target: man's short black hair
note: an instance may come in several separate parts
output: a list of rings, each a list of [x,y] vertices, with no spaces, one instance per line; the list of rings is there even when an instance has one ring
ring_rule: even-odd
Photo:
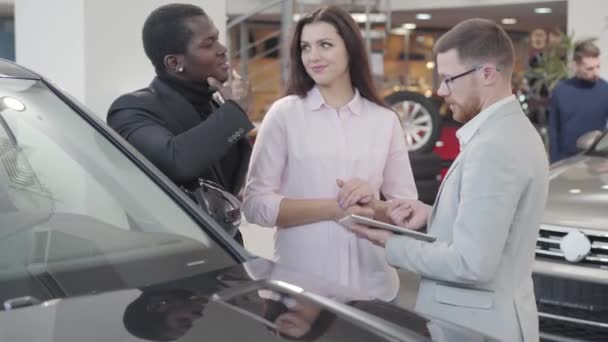
[[[192,292],[181,289],[145,289],[139,297],[127,306],[123,315],[123,322],[126,329],[132,335],[141,339],[156,341],[169,341],[174,340],[173,333],[167,323],[167,317],[170,312],[165,310],[161,311],[150,309],[156,301],[163,300],[173,307],[182,303],[186,303],[193,294]]]
[[[187,19],[198,16],[206,16],[204,10],[194,5],[177,3],[162,6],[154,10],[147,18],[144,24],[142,34],[144,49],[146,54],[156,69],[160,71],[165,69],[163,60],[166,55],[171,54],[180,54],[185,53],[188,44],[193,34],[186,24]]]

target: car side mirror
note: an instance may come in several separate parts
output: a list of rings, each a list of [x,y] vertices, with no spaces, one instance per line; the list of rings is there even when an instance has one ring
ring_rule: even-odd
[[[600,136],[602,132],[598,130],[594,130],[586,133],[581,136],[577,139],[576,145],[578,150],[581,151],[585,151],[591,148],[596,141]]]

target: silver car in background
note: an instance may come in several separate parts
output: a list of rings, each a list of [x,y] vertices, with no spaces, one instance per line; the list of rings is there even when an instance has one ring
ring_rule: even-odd
[[[539,311],[541,336],[548,341],[608,341],[608,132],[593,131],[584,135],[576,142],[582,153],[552,165],[550,175],[549,194],[537,244],[534,272],[535,291]]]

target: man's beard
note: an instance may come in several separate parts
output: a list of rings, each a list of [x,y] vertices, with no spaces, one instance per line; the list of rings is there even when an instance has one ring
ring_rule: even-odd
[[[476,115],[480,112],[480,107],[481,109],[479,98],[471,99],[462,104],[454,104],[458,109],[458,118],[462,123],[466,123],[472,119]]]

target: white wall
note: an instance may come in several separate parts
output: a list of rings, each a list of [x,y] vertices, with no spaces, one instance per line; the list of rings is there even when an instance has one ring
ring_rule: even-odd
[[[84,6],[82,0],[40,1],[31,0],[17,0],[15,4],[15,38],[16,62],[43,74],[79,99],[85,99],[85,80],[83,76],[85,72],[84,47]],[[57,6],[57,2],[61,2],[61,6]]]
[[[164,4],[176,2],[171,0],[107,0],[101,1],[79,0],[15,0],[16,42],[16,56],[17,62],[41,73],[69,92],[104,119],[110,103],[121,94],[147,86],[154,75],[154,69],[144,53],[141,38],[141,31],[145,19],[152,10]],[[184,0],[179,2],[195,4],[203,8],[212,19],[224,38],[226,19],[226,1]]]
[[[596,42],[601,51],[601,74],[603,78],[608,80],[608,12],[607,8],[608,2],[605,0],[578,0],[574,1],[570,0],[568,3],[568,21],[567,25],[569,34],[575,33],[575,40],[590,38],[599,38]]]
[[[87,82],[86,97],[85,103],[99,114],[105,116],[105,112],[113,100],[121,94],[141,88],[148,85],[154,75],[154,69],[143,51],[141,32],[145,19],[152,10],[164,4],[175,2],[168,0],[105,0],[103,1],[86,1],[85,10],[87,19],[86,32],[86,72],[87,78],[95,81]],[[202,7],[213,20],[223,37],[226,22],[225,1],[179,1],[186,3],[191,3]],[[121,14],[116,18],[116,8],[121,8]]]

